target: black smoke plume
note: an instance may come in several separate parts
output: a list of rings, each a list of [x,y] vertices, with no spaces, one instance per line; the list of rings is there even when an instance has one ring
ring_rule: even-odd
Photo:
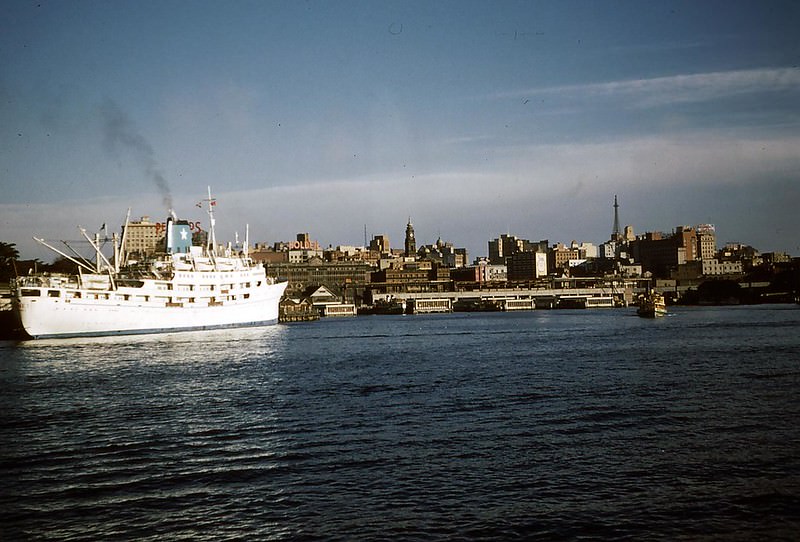
[[[133,158],[143,169],[147,177],[155,183],[162,197],[163,202],[167,209],[172,209],[172,198],[169,184],[159,169],[155,157],[154,150],[147,140],[138,132],[132,122],[115,101],[109,100],[103,104],[101,110],[104,126],[104,144],[107,151],[112,154],[118,156],[124,153],[129,153]]]

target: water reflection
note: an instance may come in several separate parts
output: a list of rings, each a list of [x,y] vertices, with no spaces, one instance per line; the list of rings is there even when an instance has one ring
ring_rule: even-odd
[[[644,538],[724,538],[791,539],[784,531],[758,531],[765,525],[795,525],[799,404],[796,400],[799,310],[675,309],[674,316],[654,322],[617,311],[590,311],[326,320],[310,324],[152,336],[40,341],[0,347],[0,450],[0,520],[5,538],[157,538],[202,539],[208,532],[243,541],[285,535],[288,539],[477,538]]]
[[[269,356],[279,349],[287,334],[287,328],[280,324],[266,327],[182,332],[164,334],[52,339],[11,342],[0,344],[4,365],[15,362],[32,362],[43,363],[63,371],[84,370],[97,366],[117,367],[131,363],[146,365],[154,363],[183,364],[205,363],[240,359],[245,354],[249,357]]]

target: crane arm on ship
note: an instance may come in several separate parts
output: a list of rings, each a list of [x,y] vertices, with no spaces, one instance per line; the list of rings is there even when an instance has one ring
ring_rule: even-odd
[[[33,237],[35,241],[46,247],[63,257],[76,264],[79,268],[83,268],[91,273],[95,273],[94,269],[70,256],[58,249],[54,247],[47,243],[44,239]]]
[[[95,271],[98,273],[100,272],[99,263],[100,258],[105,263],[106,267],[111,283],[112,289],[116,290],[116,286],[113,272],[114,268],[107,258],[102,253],[98,245],[89,237],[84,228],[80,227],[79,228],[80,231],[85,238],[95,250],[98,258],[97,267],[99,268]]]

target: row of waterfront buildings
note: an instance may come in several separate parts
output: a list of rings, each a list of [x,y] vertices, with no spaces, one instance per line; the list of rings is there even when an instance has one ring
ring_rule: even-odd
[[[636,236],[631,226],[619,228],[618,207],[615,197],[614,227],[609,240],[599,245],[573,241],[567,245],[546,240],[532,241],[506,233],[488,242],[488,257],[480,257],[469,263],[467,251],[441,239],[429,245],[418,245],[411,220],[406,224],[403,248],[392,248],[387,235],[377,235],[363,246],[341,246],[324,248],[307,233],[298,234],[295,240],[270,244],[259,243],[252,247],[229,245],[228,250],[246,250],[252,259],[263,263],[269,275],[288,280],[287,297],[302,298],[324,287],[326,293],[356,305],[365,305],[397,295],[441,293],[468,290],[520,288],[589,287],[601,285],[626,284],[641,288],[658,285],[677,289],[695,286],[708,278],[740,279],[749,269],[762,263],[777,264],[791,260],[787,254],[779,253],[760,254],[750,246],[729,243],[718,249],[715,227],[709,224],[676,227],[669,233],[651,232]],[[126,234],[126,245],[129,252],[144,254],[159,251],[164,236],[163,225],[143,216],[139,221],[129,222]],[[199,223],[187,222],[193,234],[195,244],[206,243],[205,232]]]

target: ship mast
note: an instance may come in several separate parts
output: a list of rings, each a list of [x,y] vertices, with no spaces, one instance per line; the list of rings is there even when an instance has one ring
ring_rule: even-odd
[[[95,250],[97,255],[96,272],[98,274],[102,273],[101,260],[106,265],[106,269],[109,275],[111,285],[112,289],[116,290],[116,287],[113,273],[114,267],[105,256],[100,249],[99,242],[99,234],[95,234],[95,242],[91,239],[84,228],[79,227],[79,231]]]
[[[210,232],[207,249],[212,258],[217,256],[216,250],[215,219],[213,213],[213,208],[217,202],[212,198],[210,185],[208,187],[208,200],[207,198],[208,207],[207,211],[209,216]]]
[[[118,274],[121,266],[127,265],[127,243],[129,226],[129,222],[131,211],[129,207],[127,212],[121,240],[117,248],[116,240],[115,243],[115,252],[117,253],[115,257],[115,270]]]

